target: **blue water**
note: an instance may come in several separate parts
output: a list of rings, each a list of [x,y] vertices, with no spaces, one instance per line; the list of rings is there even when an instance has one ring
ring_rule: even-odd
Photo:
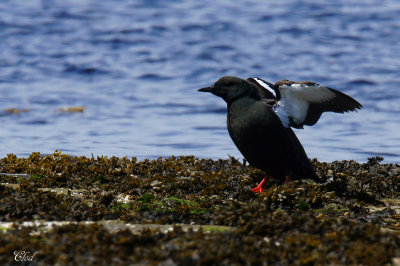
[[[282,79],[314,81],[340,90],[354,97],[365,106],[359,113],[339,114],[325,113],[317,125],[295,131],[310,157],[326,161],[352,159],[362,162],[375,155],[383,155],[387,162],[400,162],[400,0],[344,1],[298,1],[294,0],[274,1],[185,1],[41,0],[1,0],[0,6],[0,158],[12,153],[25,157],[32,152],[51,153],[57,149],[72,155],[136,156],[141,159],[175,155],[192,155],[215,158],[242,157],[232,142],[226,130],[225,102],[215,96],[197,92],[198,88],[211,85],[217,78],[226,75],[235,75],[243,78],[258,76],[272,82]],[[84,113],[62,113],[60,107],[85,106]],[[28,108],[28,112],[13,114],[3,111],[8,108]]]

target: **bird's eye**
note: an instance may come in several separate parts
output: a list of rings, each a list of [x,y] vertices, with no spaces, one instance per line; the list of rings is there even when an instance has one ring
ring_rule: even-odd
[[[225,82],[225,87],[230,87],[234,85],[235,84],[231,82],[227,82],[226,84]]]

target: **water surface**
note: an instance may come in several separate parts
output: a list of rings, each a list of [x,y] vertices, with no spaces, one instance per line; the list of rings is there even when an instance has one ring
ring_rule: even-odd
[[[332,1],[325,3],[292,0],[278,1],[144,1],[80,0],[48,1],[2,0],[0,6],[0,158],[12,153],[25,157],[32,152],[51,153],[57,149],[72,155],[136,156],[141,159],[175,155],[195,155],[200,157],[225,158],[229,155],[242,158],[230,139],[226,129],[225,103],[219,98],[197,92],[198,88],[208,86],[223,75],[235,75],[243,78],[258,76],[273,82],[281,79],[310,80],[338,89],[354,97],[365,106],[359,113],[339,114],[324,114],[317,125],[296,131],[309,156],[325,161],[348,159],[364,161],[370,156],[381,155],[389,162],[400,162],[400,2],[395,0],[381,1]],[[84,113],[64,113],[56,110],[66,106],[85,106]],[[26,108],[30,111],[13,114],[2,111],[7,108]]]

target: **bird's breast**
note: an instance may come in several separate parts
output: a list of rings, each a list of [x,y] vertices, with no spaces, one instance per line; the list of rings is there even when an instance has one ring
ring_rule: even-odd
[[[274,126],[278,127],[282,127],[278,117],[275,114],[270,105],[260,101],[238,101],[228,107],[228,115],[227,120],[229,134],[236,145],[241,150],[247,145],[251,144],[255,137],[268,137],[271,133]]]
[[[259,101],[251,104],[241,103],[228,107],[228,130],[231,137],[236,146],[250,164],[260,169],[267,170],[273,170],[274,166],[279,163],[278,159],[282,157],[277,152],[279,153],[282,140],[284,144],[287,133],[281,122],[272,109],[271,106],[265,103]]]

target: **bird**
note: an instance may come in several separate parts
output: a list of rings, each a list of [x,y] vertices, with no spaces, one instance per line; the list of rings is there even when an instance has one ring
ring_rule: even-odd
[[[311,126],[317,123],[323,112],[329,112],[344,113],[361,109],[362,105],[351,97],[337,90],[309,81],[298,81],[280,80],[274,84],[257,77],[252,77],[245,79],[233,76],[222,76],[211,86],[197,89],[201,92],[208,92],[222,98],[227,104],[227,126],[229,134],[234,143],[249,164],[264,171],[266,175],[262,181],[252,191],[262,193],[266,181],[272,177],[284,184],[291,180],[304,179],[310,179],[320,181],[313,168],[302,145],[291,128],[302,129],[304,125]]]

